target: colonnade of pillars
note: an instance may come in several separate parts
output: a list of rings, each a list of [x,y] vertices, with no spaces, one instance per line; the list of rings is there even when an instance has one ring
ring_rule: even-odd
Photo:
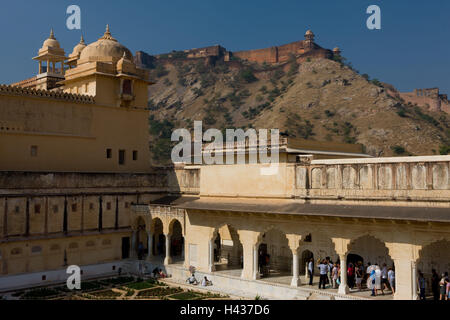
[[[339,256],[341,268],[340,273],[341,282],[338,289],[338,293],[343,294],[349,293],[349,288],[347,282],[347,263],[346,265],[347,255],[345,254]],[[292,275],[291,286],[297,287],[301,285],[300,272],[299,273],[300,268],[298,250],[294,249],[292,252]],[[255,280],[259,279],[260,277],[258,261],[258,245],[254,245],[252,255],[253,261],[252,265],[253,265],[252,279]],[[211,240],[210,243],[210,256],[212,250],[211,247]],[[210,257],[210,261],[213,261],[211,257]],[[214,269],[210,266],[210,270]]]
[[[48,60],[46,61],[47,65],[46,68],[46,72],[49,72],[56,73],[56,63],[58,62],[52,62]],[[59,71],[59,72],[62,76],[64,73],[64,62],[59,62],[61,63],[61,67]],[[43,74],[43,70],[42,61],[39,61],[39,74]]]
[[[417,281],[418,273],[416,261],[406,257],[399,259],[393,259],[396,270],[396,289],[394,299],[408,299],[415,300],[418,298],[417,287]],[[244,268],[241,277],[250,280],[258,280],[260,277],[258,258],[259,248],[259,244],[253,244],[242,242],[244,251],[243,258]],[[338,294],[348,294],[350,291],[347,282],[347,253],[343,254],[338,254],[340,262],[340,283],[338,289]],[[298,253],[299,247],[295,249],[291,248],[292,254],[292,273],[291,286],[298,287],[301,285],[300,268],[300,258]],[[209,238],[208,245],[208,270],[211,272],[215,271],[214,260],[214,240]],[[307,271],[305,277],[307,279]]]
[[[394,259],[394,263],[396,268],[396,292],[394,298],[401,299],[417,299],[417,267],[415,261],[405,257],[401,259]],[[244,268],[242,271],[242,278],[252,280],[256,280],[260,278],[258,258],[259,258],[259,243],[253,244],[243,241],[243,260]],[[338,294],[349,294],[349,288],[347,282],[347,253],[343,254],[339,254],[340,266],[340,284],[338,290]],[[291,286],[296,287],[301,286],[299,255],[298,253],[300,246],[294,248],[290,246],[292,253],[292,273]],[[214,238],[210,238],[207,243],[208,257],[208,272],[215,272],[214,257]],[[171,252],[171,234],[164,234],[165,238],[165,255],[164,264],[168,264],[172,263]],[[146,231],[148,240],[147,246],[149,250],[146,259],[150,261],[153,257],[153,235],[150,231]],[[131,241],[132,243],[132,256],[136,257],[136,253],[137,231],[134,231]]]
[[[172,262],[170,246],[171,248],[171,241],[170,243],[171,238],[171,234],[164,234],[165,238],[165,255],[164,264],[171,264]],[[148,243],[147,242],[148,249],[148,253],[146,259],[148,261],[152,261],[150,260],[154,257],[153,252],[153,235],[150,231],[146,231],[147,235]],[[131,240],[131,258],[136,258],[137,256],[137,250],[136,252],[137,244],[136,246],[137,239],[137,235],[138,237],[137,231],[133,231],[132,237]]]

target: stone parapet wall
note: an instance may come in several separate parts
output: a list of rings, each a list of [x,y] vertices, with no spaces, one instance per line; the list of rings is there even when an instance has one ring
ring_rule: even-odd
[[[0,171],[0,195],[28,194],[53,193],[93,193],[117,191],[115,192],[135,190],[152,190],[165,191],[168,187],[167,171],[163,170],[159,170],[152,173],[145,174],[111,173],[78,173],[64,172],[52,173],[38,172]]]
[[[0,85],[0,95],[23,96],[34,97],[38,98],[55,99],[68,101],[80,103],[87,103],[92,104],[95,102],[94,97],[85,95],[74,94],[70,93],[66,93],[59,91],[54,91],[35,89],[27,88],[23,88],[16,86],[4,85]]]
[[[433,203],[444,203],[447,207],[450,202],[450,156],[432,156],[428,157],[383,158],[365,159],[325,160],[314,160],[308,165],[296,165],[296,188],[295,193],[296,197],[320,200],[351,200],[358,201],[363,200],[394,201],[415,201]]]

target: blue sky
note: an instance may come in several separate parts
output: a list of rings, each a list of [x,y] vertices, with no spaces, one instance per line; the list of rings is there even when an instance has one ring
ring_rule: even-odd
[[[427,1],[411,0],[368,1],[362,0],[276,0],[219,0],[144,0],[131,0],[127,1],[109,0],[82,1],[50,0],[34,1],[16,0],[1,4],[0,23],[1,36],[0,83],[11,83],[34,75],[37,70],[37,63],[31,60],[48,36],[50,28],[54,28],[56,36],[68,55],[78,42],[82,31],[88,43],[95,41],[103,34],[106,23],[110,24],[112,34],[133,52],[140,50],[153,54],[218,44],[232,51],[261,48],[301,40],[306,30],[310,28],[316,35],[316,42],[326,48],[340,47],[345,57],[361,72],[394,85],[402,91],[425,87],[440,87],[443,93],[450,93],[450,0],[431,0]],[[71,4],[80,5],[82,13],[82,30],[67,30],[66,25],[66,8]],[[380,5],[382,15],[382,30],[368,30],[366,26],[366,8],[372,4]]]

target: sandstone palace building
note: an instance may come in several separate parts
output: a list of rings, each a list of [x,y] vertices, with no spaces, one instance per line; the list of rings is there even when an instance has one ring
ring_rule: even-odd
[[[364,154],[361,146],[283,138],[279,146],[280,156],[277,173],[273,175],[261,175],[259,170],[268,164],[202,165],[175,164],[170,168],[153,168],[149,165],[148,130],[148,86],[152,85],[149,71],[135,65],[133,54],[113,37],[108,28],[102,37],[87,46],[83,38],[67,56],[52,32],[35,56],[37,76],[11,85],[0,85],[0,291],[65,282],[67,265],[79,265],[85,278],[109,274],[146,272],[158,266],[173,276],[174,281],[185,281],[191,267],[195,267],[199,276],[208,275],[217,290],[239,290],[269,298],[296,299],[359,299],[348,289],[345,271],[338,290],[321,291],[307,285],[305,267],[308,260],[329,257],[340,261],[343,271],[347,263],[358,261],[386,264],[396,270],[396,290],[393,299],[416,299],[418,269],[429,279],[432,267],[440,272],[450,271],[450,156],[428,156],[385,158],[373,158]],[[283,46],[262,52],[233,53],[245,59],[275,62],[287,58]],[[334,53],[316,46],[312,32],[306,34],[306,39],[294,45],[299,54],[316,50],[315,59]],[[271,275],[267,277],[258,268],[258,252],[267,252],[271,258]]]

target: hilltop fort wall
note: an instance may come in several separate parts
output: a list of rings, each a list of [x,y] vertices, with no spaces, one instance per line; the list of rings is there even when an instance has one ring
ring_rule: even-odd
[[[314,43],[314,35],[309,29],[305,35],[305,40],[297,41],[282,45],[259,49],[232,52],[221,46],[217,45],[200,48],[189,49],[182,52],[176,52],[154,56],[154,57],[140,51],[136,53],[135,60],[136,64],[148,67],[152,67],[154,63],[155,59],[174,58],[182,56],[188,59],[205,58],[210,58],[219,59],[225,61],[231,61],[233,57],[251,62],[272,64],[288,62],[294,55],[298,61],[302,61],[309,57],[332,58],[335,54],[339,55],[341,51],[337,48],[331,50],[325,49]]]
[[[450,102],[448,98],[447,94],[440,94],[439,88],[429,88],[427,89],[415,89],[411,92],[392,92],[392,90],[387,90],[391,94],[396,95],[401,98],[407,103],[416,104],[422,108],[426,108],[430,111],[442,111],[450,114]]]

